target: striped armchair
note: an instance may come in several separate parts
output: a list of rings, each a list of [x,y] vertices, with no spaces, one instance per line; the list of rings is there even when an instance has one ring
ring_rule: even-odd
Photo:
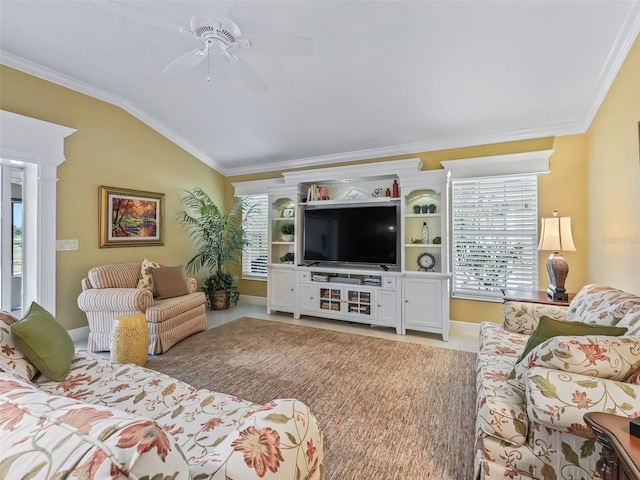
[[[205,308],[206,299],[204,292],[197,292],[197,281],[193,278],[186,278],[189,294],[173,298],[163,299],[156,299],[150,290],[137,288],[142,261],[99,266],[89,270],[87,278],[82,279],[82,291],[78,299],[78,307],[86,313],[89,326],[88,349],[93,352],[110,350],[111,333],[114,319],[119,315],[135,313],[144,313],[147,319],[150,338],[148,354],[158,354],[167,350],[177,342],[192,334],[206,329],[207,323]]]

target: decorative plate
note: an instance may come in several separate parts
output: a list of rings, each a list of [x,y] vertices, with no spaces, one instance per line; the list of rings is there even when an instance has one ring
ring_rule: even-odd
[[[417,261],[419,268],[419,270],[424,271],[430,271],[435,267],[436,261],[435,257],[431,253],[423,252],[418,256]]]
[[[377,188],[372,192],[371,196],[375,198],[381,197],[385,196],[385,190],[382,188]]]

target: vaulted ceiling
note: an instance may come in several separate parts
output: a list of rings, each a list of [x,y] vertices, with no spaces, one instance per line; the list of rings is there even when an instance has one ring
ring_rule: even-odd
[[[631,0],[565,1],[512,0],[498,1],[156,1],[1,1],[0,6],[0,62],[119,105],[221,173],[229,175],[523,139],[585,132],[640,29],[640,2]],[[193,69],[172,77],[159,75],[175,59],[202,46],[202,42],[183,31],[196,13],[219,20],[230,17],[251,42],[251,48],[231,48],[241,62],[227,62],[216,46]],[[299,46],[300,38],[284,37],[287,42],[278,44],[284,34],[307,37],[314,44],[311,55],[283,55],[276,52]]]

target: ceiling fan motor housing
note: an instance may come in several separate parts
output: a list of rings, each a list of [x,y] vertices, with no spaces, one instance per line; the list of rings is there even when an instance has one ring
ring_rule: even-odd
[[[230,21],[227,21],[228,25],[205,17],[201,15],[196,15],[191,20],[191,27],[194,34],[199,37],[202,41],[208,45],[215,44],[224,50],[238,44],[238,38],[241,34],[239,27]]]

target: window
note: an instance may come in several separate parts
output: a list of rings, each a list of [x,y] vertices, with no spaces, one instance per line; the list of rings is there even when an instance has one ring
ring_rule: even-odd
[[[525,175],[521,176],[500,176],[452,180],[452,215],[451,219],[452,237],[452,284],[453,296],[484,299],[502,298],[502,289],[514,289],[537,290],[538,282],[537,221],[537,175]]]
[[[243,278],[267,278],[268,240],[268,196],[260,194],[244,196],[243,217],[245,220],[245,230],[247,238],[251,244],[243,249],[242,259],[242,274]],[[250,210],[252,214],[246,216]]]

